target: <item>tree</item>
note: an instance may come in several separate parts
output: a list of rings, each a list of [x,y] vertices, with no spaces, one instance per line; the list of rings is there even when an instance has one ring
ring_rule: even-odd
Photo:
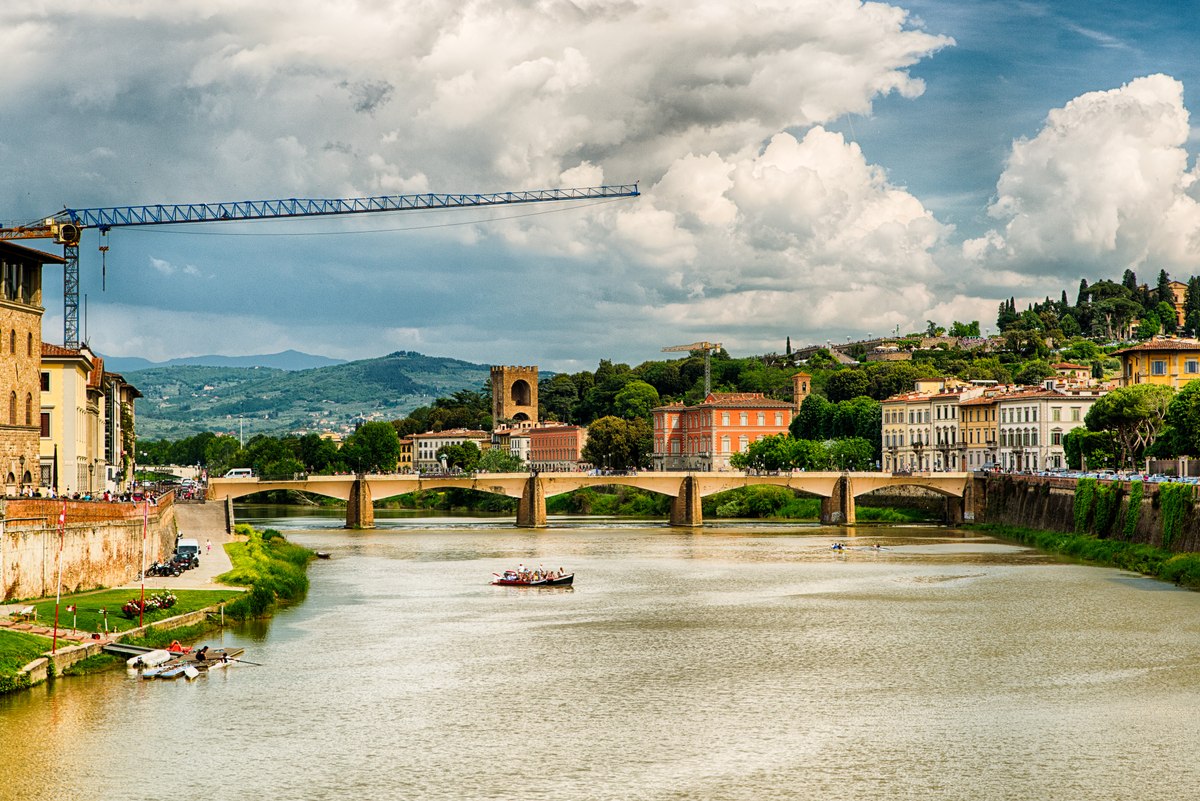
[[[523,470],[523,463],[520,458],[503,449],[494,447],[484,451],[481,455],[474,469],[478,472],[500,473],[519,472]]]
[[[399,441],[395,429],[390,423],[374,421],[362,424],[346,441],[341,450],[341,455],[346,466],[358,472],[379,472],[390,473],[396,470],[399,457]]]
[[[458,468],[461,472],[471,473],[476,470],[482,456],[480,449],[475,442],[468,440],[461,443],[442,446],[438,450],[436,454],[440,462],[443,458],[448,468]]]
[[[836,469],[854,471],[865,471],[873,469],[875,460],[875,450],[871,442],[859,437],[832,440],[825,443],[831,465]]]
[[[1099,398],[1092,406],[1084,420],[1089,431],[1112,431],[1122,464],[1131,464],[1152,444],[1165,421],[1168,408],[1175,394],[1174,388],[1162,385],[1139,384],[1116,389]]]
[[[977,337],[981,336],[980,324],[978,320],[974,320],[969,323],[963,323],[958,321],[954,321],[948,334],[952,337]]]
[[[623,470],[645,466],[648,462],[653,440],[653,433],[648,422],[640,418],[630,421],[614,416],[607,416],[594,421],[588,428],[588,438],[583,450],[583,458],[595,466]]]
[[[1132,294],[1138,291],[1137,279],[1135,273],[1130,269],[1126,269],[1123,274],[1121,285]]]
[[[944,327],[938,326],[933,320],[927,320],[927,326],[924,334],[928,337],[941,337],[945,332]]]
[[[626,419],[642,418],[649,421],[652,409],[660,405],[660,397],[656,388],[644,381],[635,380],[626,384],[614,397],[614,409],[617,415]]]
[[[1158,303],[1154,310],[1155,315],[1157,316],[1165,333],[1172,334],[1176,333],[1177,326],[1178,322],[1175,307],[1170,303],[1164,301]]]
[[[1139,339],[1147,339],[1159,333],[1161,329],[1161,323],[1157,315],[1154,312],[1148,311],[1141,316],[1137,326],[1137,334]]]
[[[1082,329],[1075,317],[1069,313],[1064,313],[1059,319],[1059,327],[1065,337],[1069,338],[1078,336],[1082,333]]]
[[[826,438],[827,428],[827,420],[832,411],[830,402],[820,395],[813,394],[805,398],[789,429],[795,439],[821,440]]]
[[[1175,442],[1181,453],[1195,457],[1200,457],[1200,381],[1192,381],[1183,388],[1171,401],[1166,414],[1166,421],[1175,432]]]
[[[867,394],[869,387],[869,379],[864,371],[852,369],[845,369],[836,372],[829,376],[825,385],[825,391],[829,400],[834,402],[848,400]]]
[[[1045,379],[1053,376],[1055,372],[1046,361],[1038,359],[1029,362],[1017,373],[1014,379],[1018,384],[1027,385],[1034,385],[1039,384]]]
[[[1169,276],[1165,269],[1161,269],[1158,276],[1155,295],[1155,300],[1160,303],[1166,303],[1171,306],[1174,301],[1174,295],[1171,289]]]
[[[1095,432],[1082,428],[1075,428],[1067,433],[1063,439],[1064,454],[1069,468],[1082,469],[1084,459],[1089,469],[1094,469],[1117,466],[1115,445],[1111,431]]]
[[[1090,299],[1088,283],[1086,279],[1081,279],[1077,298],[1076,307],[1082,307],[1086,305],[1090,302]]]
[[[579,402],[579,392],[577,386],[570,376],[560,373],[549,379],[544,379],[539,382],[538,394],[539,405],[543,418],[552,419],[563,422],[569,422],[575,418],[574,411]]]

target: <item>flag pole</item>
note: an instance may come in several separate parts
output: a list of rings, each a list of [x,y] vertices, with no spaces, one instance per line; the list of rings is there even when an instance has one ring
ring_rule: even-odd
[[[57,647],[57,639],[59,616],[59,611],[61,599],[62,556],[63,544],[65,537],[65,521],[67,502],[64,498],[62,508],[58,520],[59,524],[60,544],[57,557],[58,565],[58,575],[56,587],[56,601],[54,627],[52,643],[52,653],[56,653]]]
[[[148,497],[144,497],[144,521],[141,560],[141,594],[139,604],[139,627],[143,627],[144,619],[145,576],[146,568],[145,564],[146,554],[146,544],[148,525]]]

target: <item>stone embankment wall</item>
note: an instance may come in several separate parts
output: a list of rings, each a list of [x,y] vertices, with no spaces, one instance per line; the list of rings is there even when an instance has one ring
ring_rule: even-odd
[[[134,579],[142,565],[143,535],[145,531],[145,556],[147,563],[170,555],[174,548],[177,530],[173,500],[168,494],[149,507],[148,524],[144,520],[144,507],[140,504],[67,501],[62,543],[62,590],[64,594],[106,586],[118,586]],[[58,518],[63,509],[63,501],[46,499],[9,499],[0,503],[0,601],[55,595],[60,541]]]
[[[1200,515],[1192,499],[1192,487],[1183,487],[1183,500],[1168,485],[1125,481],[1096,481],[1091,489],[1082,489],[1075,479],[1004,475],[975,478],[974,497],[976,521],[1017,526],[1047,531],[1089,533],[1104,538],[1151,545],[1177,552],[1200,552]]]

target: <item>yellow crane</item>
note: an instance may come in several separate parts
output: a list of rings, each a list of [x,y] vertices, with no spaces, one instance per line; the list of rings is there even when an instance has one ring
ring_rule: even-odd
[[[704,341],[683,345],[666,347],[662,348],[662,352],[685,352],[704,351],[705,398],[711,391],[711,354],[716,351],[722,349],[722,344]]]

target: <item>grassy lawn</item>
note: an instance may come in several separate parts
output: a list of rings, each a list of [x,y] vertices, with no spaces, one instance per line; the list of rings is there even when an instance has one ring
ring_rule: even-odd
[[[49,639],[30,634],[5,630],[0,629],[0,676],[10,676],[14,674],[25,665],[37,658],[50,649],[51,643]]]
[[[100,591],[62,598],[59,616],[59,629],[68,629],[72,627],[73,614],[66,608],[73,604],[77,607],[76,616],[79,630],[90,632],[103,631],[103,617],[98,610],[107,609],[109,630],[125,631],[138,626],[138,618],[127,619],[121,612],[121,607],[127,602],[140,596],[139,590],[122,589]],[[143,618],[147,624],[170,617],[201,609],[240,596],[242,592],[227,590],[174,590],[178,602],[170,608],[163,610],[147,610]],[[39,624],[48,627],[54,625],[55,601],[51,598],[35,602]],[[152,593],[147,591],[146,596],[148,601]]]
[[[277,531],[270,529],[261,532],[240,524],[235,533],[247,535],[245,540],[224,545],[234,568],[218,577],[223,583],[251,587],[226,608],[226,614],[241,619],[265,616],[278,602],[296,602],[304,597],[308,589],[307,564],[314,555],[312,551],[290,543]]]

